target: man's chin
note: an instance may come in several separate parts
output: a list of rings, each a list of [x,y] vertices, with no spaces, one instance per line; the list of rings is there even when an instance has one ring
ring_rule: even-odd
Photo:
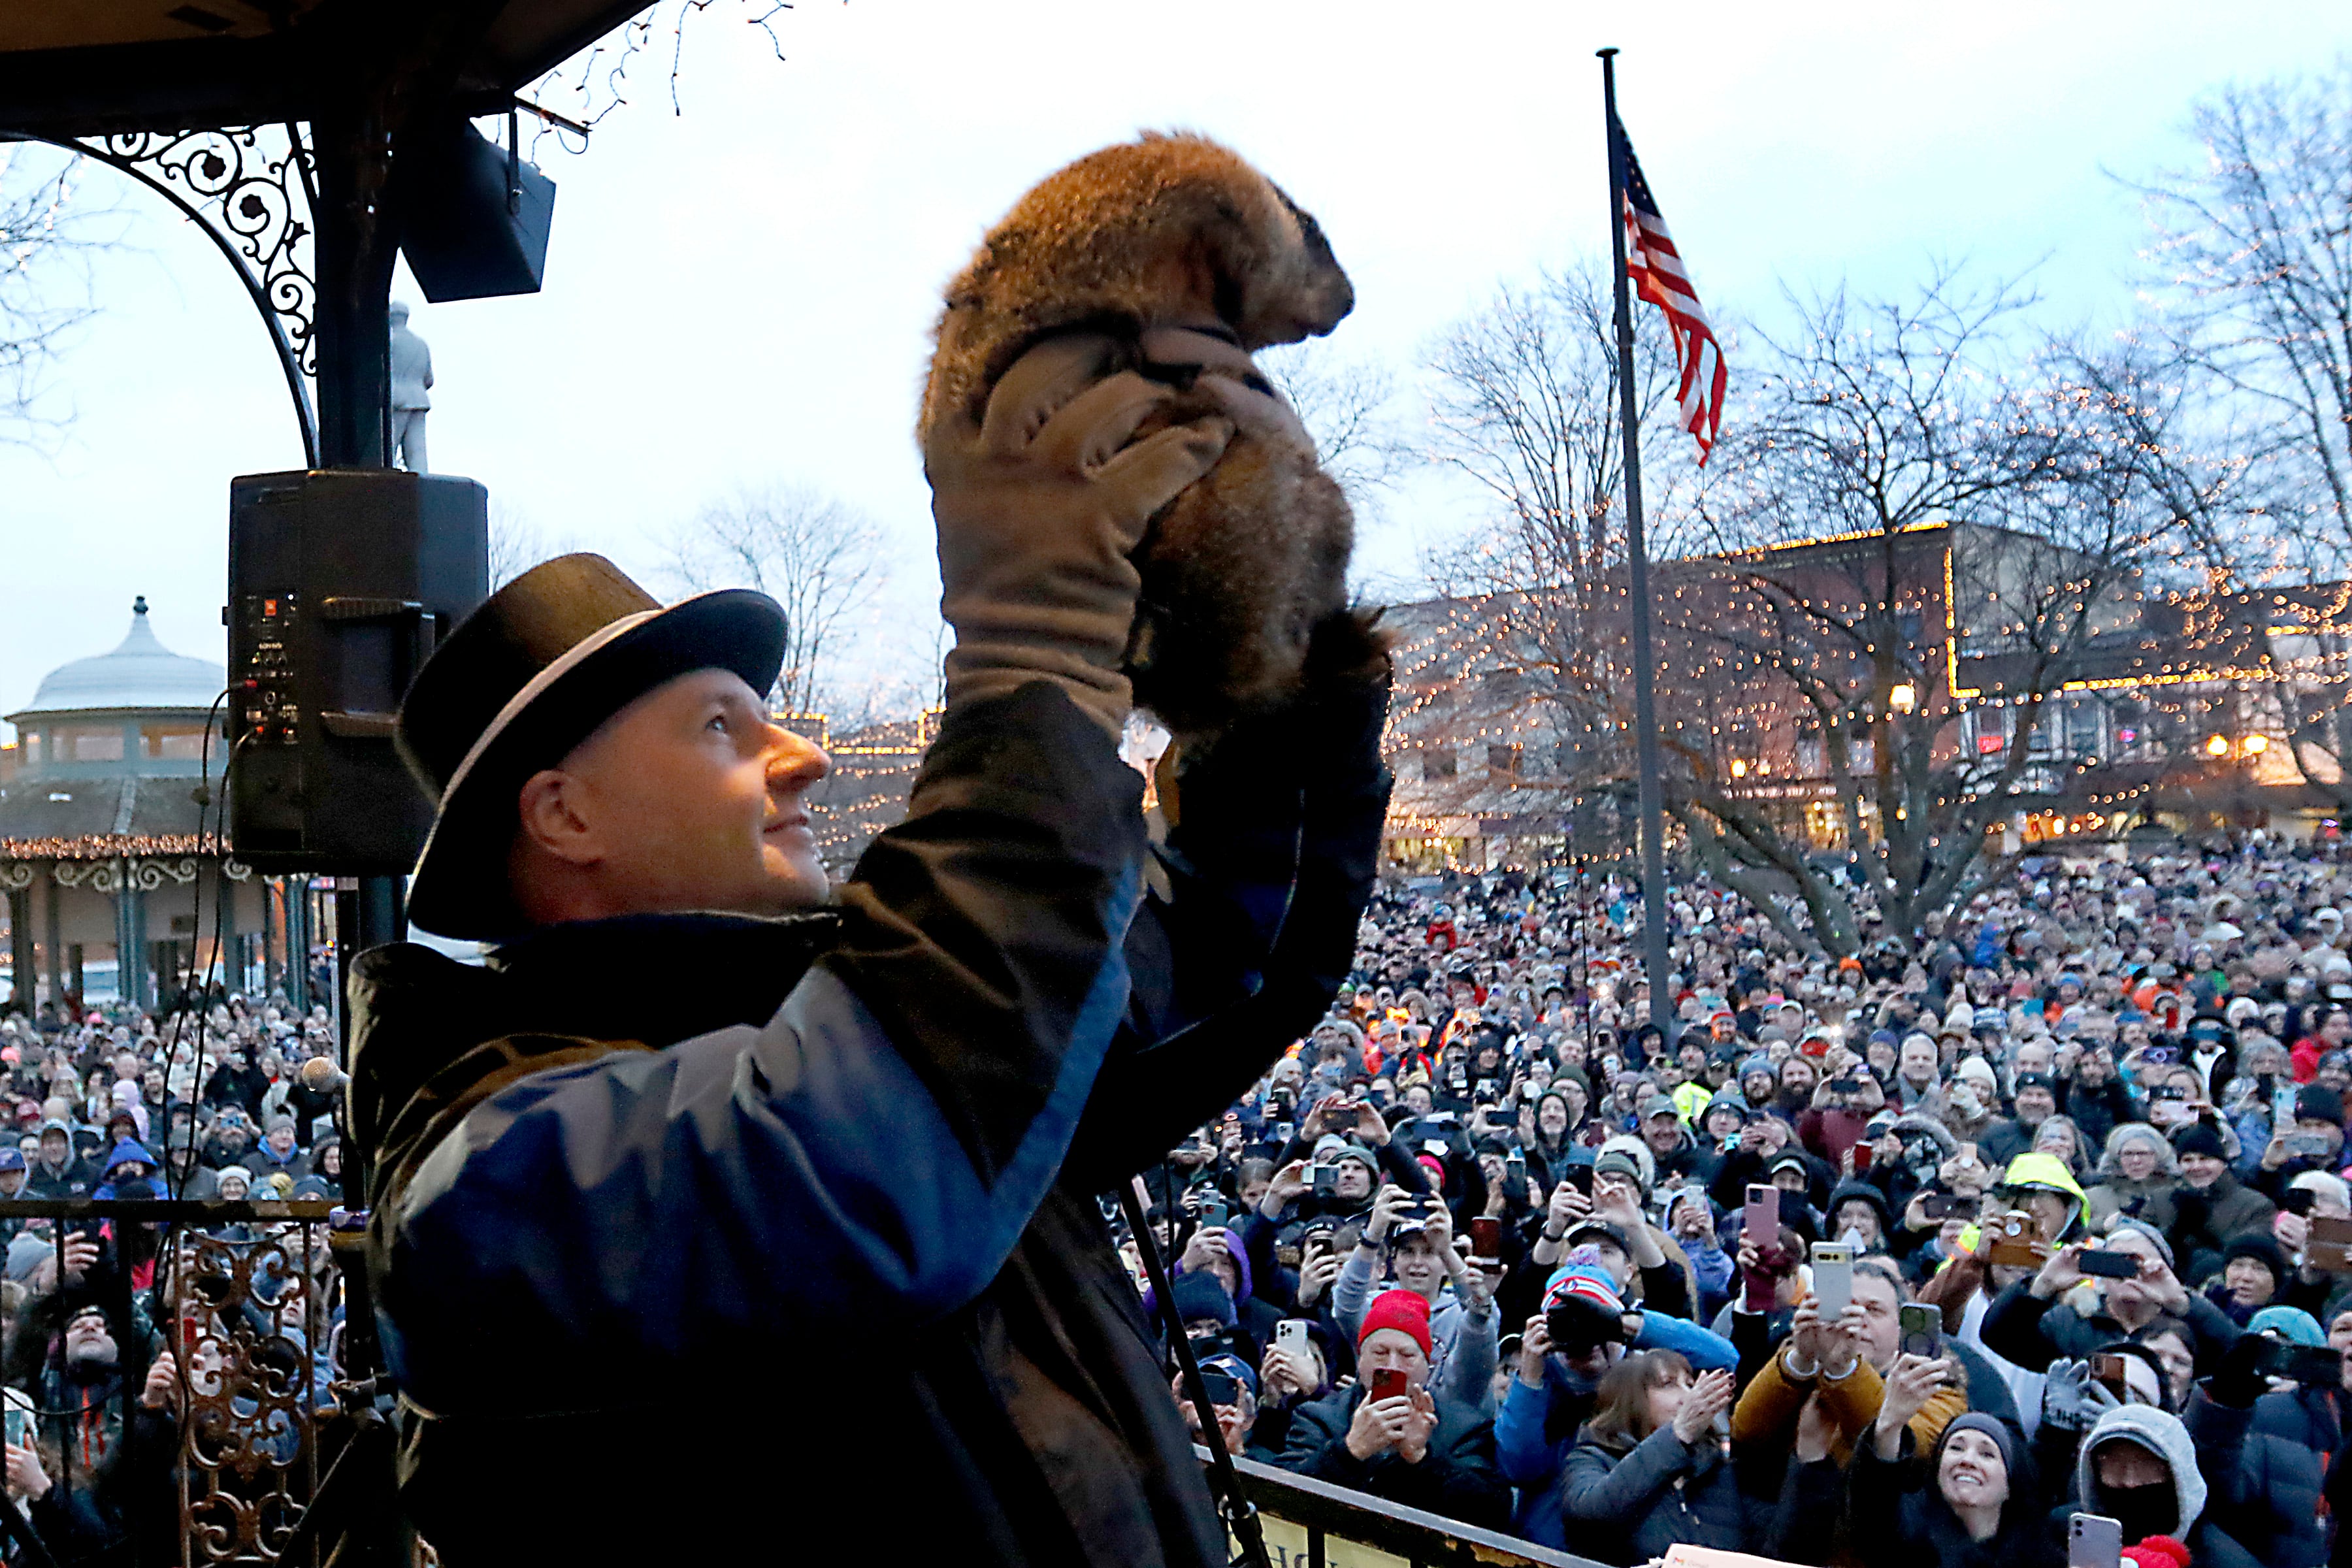
[[[765,891],[772,901],[770,913],[788,913],[817,907],[830,900],[832,884],[822,862],[813,852],[793,853],[772,845],[765,855]]]

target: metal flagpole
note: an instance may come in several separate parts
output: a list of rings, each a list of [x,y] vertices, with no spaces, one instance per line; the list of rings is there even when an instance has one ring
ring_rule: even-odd
[[[1602,65],[1610,188],[1610,230],[1614,265],[1612,276],[1623,452],[1637,753],[1637,778],[1643,885],[1644,964],[1650,998],[1650,1019],[1662,1029],[1664,1047],[1673,1048],[1676,1030],[1669,991],[1666,929],[1668,900],[1664,869],[1661,770],[1654,702],[1650,598],[1639,463],[1638,426],[1634,384],[1633,331],[1627,270],[1623,193],[1627,176],[1614,96],[1613,58],[1619,50],[1610,47],[1597,51]]]

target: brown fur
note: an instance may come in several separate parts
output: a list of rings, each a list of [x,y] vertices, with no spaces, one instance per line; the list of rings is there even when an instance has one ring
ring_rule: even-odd
[[[1312,218],[1238,155],[1200,136],[1151,134],[1081,158],[1033,188],[992,231],[948,291],[921,416],[926,435],[952,416],[977,421],[997,379],[1031,344],[1059,331],[1100,330],[1131,341],[1148,327],[1223,321],[1248,352],[1328,332],[1353,306],[1353,290]],[[1314,628],[1345,608],[1345,573],[1352,547],[1352,517],[1342,491],[1307,452],[1240,435],[1211,474],[1181,494],[1155,521],[1136,556],[1144,586],[1128,665],[1137,700],[1180,734],[1207,732],[1298,690]],[[1196,418],[1213,405],[1187,393],[1166,412],[1165,423]],[[1368,650],[1376,640],[1367,620],[1355,626]]]

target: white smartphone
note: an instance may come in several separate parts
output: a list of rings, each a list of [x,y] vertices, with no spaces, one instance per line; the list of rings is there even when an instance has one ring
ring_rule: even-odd
[[[1816,1243],[1811,1249],[1812,1285],[1819,1317],[1825,1324],[1842,1316],[1852,1300],[1853,1246],[1843,1243]]]
[[[2121,1525],[2116,1519],[2078,1512],[2069,1519],[2069,1568],[2118,1568],[2121,1561]]]
[[[1303,1319],[1288,1319],[1278,1321],[1276,1332],[1276,1346],[1289,1355],[1304,1362],[1310,1354],[1308,1323]]]

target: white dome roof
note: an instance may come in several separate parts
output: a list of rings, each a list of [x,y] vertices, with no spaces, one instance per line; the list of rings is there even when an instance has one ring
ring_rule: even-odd
[[[121,643],[110,653],[70,662],[52,670],[41,682],[27,714],[92,710],[207,709],[225,688],[225,668],[204,660],[173,653],[158,641],[149,623],[147,603],[142,595],[135,601],[130,629]]]

